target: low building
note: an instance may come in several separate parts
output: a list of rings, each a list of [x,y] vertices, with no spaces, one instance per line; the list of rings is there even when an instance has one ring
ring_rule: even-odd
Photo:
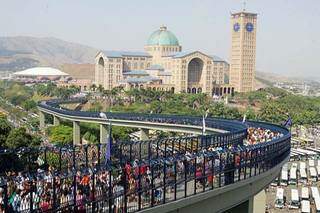
[[[69,79],[70,79],[70,75],[58,69],[50,67],[33,67],[35,68],[30,68],[25,70],[16,72],[12,74],[12,77],[17,80],[25,82],[34,81],[65,81]]]

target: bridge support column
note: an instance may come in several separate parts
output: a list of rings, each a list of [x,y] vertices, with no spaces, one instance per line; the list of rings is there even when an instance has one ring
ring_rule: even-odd
[[[45,114],[41,111],[39,111],[39,123],[40,129],[44,129],[45,127]]]
[[[75,145],[80,144],[80,122],[78,121],[73,121],[73,144]]]
[[[100,124],[100,143],[105,143],[107,142],[108,134],[108,125],[102,124]]]
[[[246,212],[250,213],[254,213],[254,197],[250,197],[248,201],[247,200],[248,204],[248,211]]]
[[[254,196],[253,201],[253,212],[256,213],[263,213],[265,212],[266,200],[266,195],[265,190],[260,191],[258,194],[257,194]]]
[[[53,116],[53,125],[56,126],[60,125],[61,121],[59,117],[55,116]]]
[[[149,131],[150,130],[141,128],[140,131],[140,140],[148,140],[149,138]]]

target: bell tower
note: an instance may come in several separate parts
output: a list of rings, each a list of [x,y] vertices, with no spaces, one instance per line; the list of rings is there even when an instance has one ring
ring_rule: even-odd
[[[231,52],[230,69],[230,84],[235,87],[236,92],[247,92],[255,90],[255,80],[256,58],[256,44],[257,14],[246,12],[244,8],[242,12],[240,12],[231,14],[232,38]]]

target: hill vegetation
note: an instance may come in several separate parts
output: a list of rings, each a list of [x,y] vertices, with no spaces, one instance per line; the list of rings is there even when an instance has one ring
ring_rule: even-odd
[[[83,63],[93,63],[97,50],[94,48],[54,38],[40,38],[19,36],[17,37],[0,37],[0,70],[14,71],[28,68],[36,66],[49,66],[58,67],[66,63],[76,64]]]

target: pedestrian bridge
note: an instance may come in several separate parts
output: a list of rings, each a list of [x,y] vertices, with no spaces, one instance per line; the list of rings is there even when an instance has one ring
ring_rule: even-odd
[[[24,195],[19,211],[68,211],[83,210],[89,212],[189,212],[258,212],[253,209],[254,203],[254,196],[263,189],[279,174],[281,167],[289,158],[291,134],[286,128],[272,124],[260,122],[242,122],[223,119],[211,118],[206,119],[207,132],[201,135],[202,127],[202,117],[147,114],[115,113],[107,113],[107,118],[101,118],[98,113],[67,110],[60,106],[63,101],[54,100],[39,103],[41,126],[45,126],[44,118],[46,113],[54,116],[54,124],[58,124],[62,118],[74,122],[74,146],[58,147],[53,146],[34,149],[24,149],[18,150],[19,156],[28,156],[24,159],[34,159],[38,155],[37,162],[29,160],[24,171],[30,178],[22,179],[27,182]],[[138,142],[124,142],[104,143],[88,145],[81,145],[79,138],[79,122],[93,122],[101,125],[100,140],[106,141],[104,137],[107,133],[105,126],[111,123],[116,125],[140,128],[144,131],[154,129],[192,133],[192,136],[151,140],[147,136]],[[249,145],[244,143],[247,138],[247,128],[257,129],[274,133],[273,137],[263,142]],[[21,185],[16,181],[18,177],[3,176],[2,193],[5,209],[14,208],[10,202],[8,190],[13,185]],[[17,150],[4,150],[1,156],[14,155]],[[105,153],[111,148],[111,157]],[[30,197],[42,197],[42,199],[30,199]],[[52,156],[56,158],[52,161]]]

